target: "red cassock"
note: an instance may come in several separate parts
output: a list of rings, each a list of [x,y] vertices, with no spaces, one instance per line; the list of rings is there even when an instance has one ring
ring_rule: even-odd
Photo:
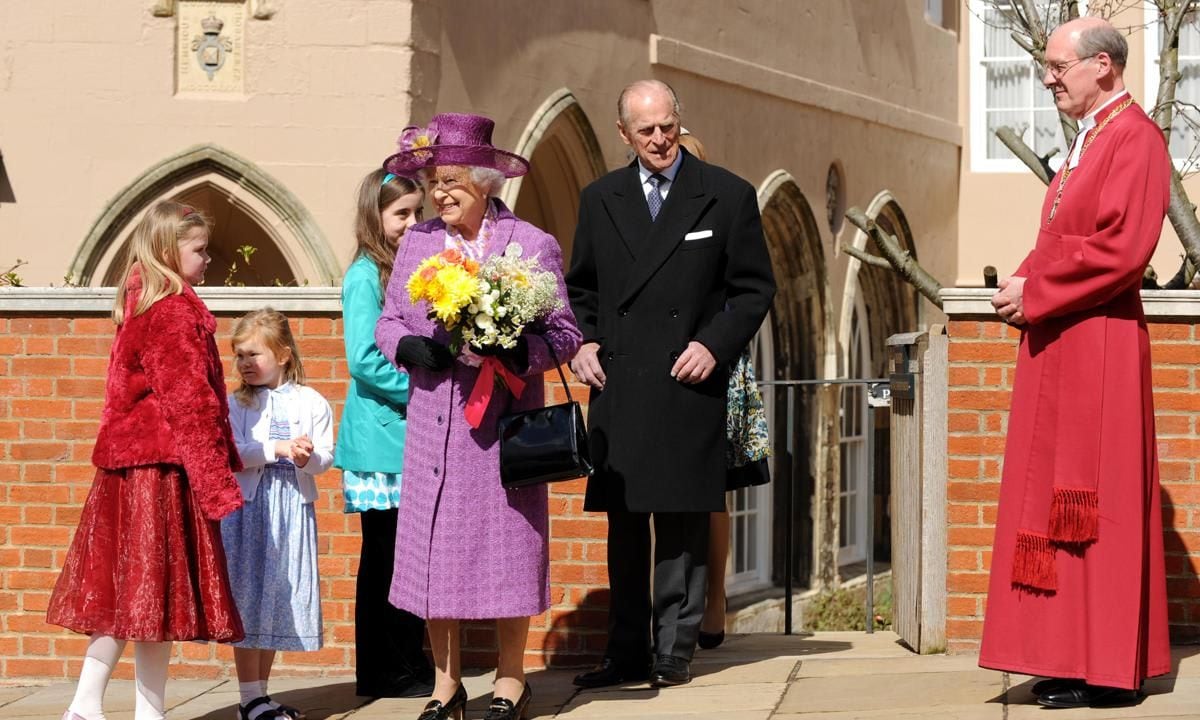
[[[1149,340],[1139,293],[1141,277],[1158,241],[1169,200],[1170,162],[1162,133],[1138,105],[1120,99],[1101,110],[1077,167],[1071,172],[1051,220],[1061,177],[1056,175],[1046,195],[1037,244],[1015,274],[1027,278],[1022,292],[1026,324],[1019,346],[980,659],[982,667],[1034,675],[1083,679],[1094,685],[1135,689],[1143,679],[1170,671],[1160,493],[1155,440]]]

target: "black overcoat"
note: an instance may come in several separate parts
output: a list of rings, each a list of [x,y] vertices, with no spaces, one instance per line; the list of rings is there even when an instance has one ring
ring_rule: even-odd
[[[726,389],[729,368],[759,328],[772,302],[775,287],[754,187],[726,170],[703,162],[681,149],[683,160],[656,221],[651,221],[636,163],[603,176],[583,190],[567,285],[571,304],[584,340],[600,343],[600,361],[607,377],[604,390],[591,393],[588,423],[592,455],[597,471],[587,484],[586,511],[681,512],[724,510]],[[703,343],[719,361],[716,371],[704,383],[685,385],[671,378],[670,369],[692,339]]]

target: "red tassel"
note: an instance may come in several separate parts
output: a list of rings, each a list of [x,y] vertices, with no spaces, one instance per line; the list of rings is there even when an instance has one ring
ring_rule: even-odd
[[[1098,493],[1094,490],[1055,487],[1053,493],[1050,520],[1049,536],[1054,542],[1068,544],[1086,544],[1098,540]]]
[[[1048,537],[1020,531],[1017,535],[1016,550],[1013,561],[1012,584],[1045,591],[1056,591],[1056,572],[1054,560],[1054,549]]]

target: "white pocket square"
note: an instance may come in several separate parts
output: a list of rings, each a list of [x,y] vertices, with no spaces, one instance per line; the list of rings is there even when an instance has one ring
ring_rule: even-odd
[[[684,241],[689,241],[702,239],[712,237],[714,232],[711,230],[703,230],[687,233],[684,237]]]

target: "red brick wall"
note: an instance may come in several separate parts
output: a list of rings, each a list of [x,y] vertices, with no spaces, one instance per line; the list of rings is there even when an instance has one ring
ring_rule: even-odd
[[[949,325],[947,542],[948,558],[947,640],[950,651],[977,652],[981,635],[1002,462],[1019,332],[997,321],[952,321]],[[1200,562],[1200,487],[1195,483],[1200,455],[1200,337],[1191,321],[1150,323],[1158,446],[1163,497],[1164,539],[1172,640],[1194,641],[1200,634],[1200,581],[1196,580]]]
[[[43,615],[93,477],[90,456],[103,401],[106,364],[114,326],[107,317],[0,313],[0,678],[70,678],[77,675],[87,639],[46,624]],[[585,664],[603,649],[607,596],[604,516],[582,513],[583,481],[553,485],[550,500],[552,609],[532,622],[526,667]],[[320,476],[317,509],[326,647],[314,653],[281,653],[277,675],[338,675],[353,672],[353,598],[360,541],[357,515],[343,515],[338,470]],[[290,313],[310,384],[330,401],[339,419],[347,379],[339,315]],[[234,676],[229,647],[182,642],[176,646],[172,676],[202,678]],[[464,663],[484,667],[494,662],[494,637],[489,624],[474,624],[464,629]],[[232,315],[221,317],[218,342],[227,359]],[[563,391],[555,376],[550,396],[562,402]],[[119,673],[130,674],[130,664],[122,664]],[[581,388],[572,391],[586,401]]]

